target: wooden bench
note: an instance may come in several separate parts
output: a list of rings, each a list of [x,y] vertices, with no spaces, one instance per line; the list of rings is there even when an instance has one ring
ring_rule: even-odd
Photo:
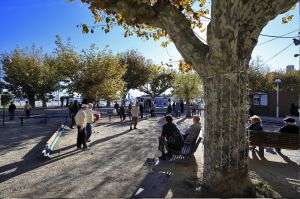
[[[177,155],[182,155],[186,156],[193,155],[196,151],[202,139],[199,135],[201,133],[201,129],[198,135],[196,140],[194,140],[193,144],[184,144],[184,146],[178,151],[173,151],[171,152]]]
[[[300,147],[300,143],[299,145],[300,138],[299,134],[280,133],[278,132],[252,132],[249,138],[250,144],[250,145],[259,147],[259,155],[264,156],[264,147],[280,148],[285,149],[298,150]]]
[[[23,126],[24,122],[24,119],[41,119],[41,123],[45,122],[43,123],[46,124],[46,116],[44,115],[33,115],[29,117],[25,116],[23,116],[19,117],[20,121],[20,125]]]
[[[48,119],[55,118],[65,118],[65,121],[67,124],[68,120],[68,115],[55,115],[51,116],[41,115],[33,115],[29,117],[25,116],[23,116],[19,117],[20,121],[20,125],[23,126],[24,124],[24,119],[41,119],[41,123],[44,123],[46,126],[47,120],[47,119],[50,120]]]
[[[42,154],[45,159],[49,159],[50,157],[50,155],[54,149],[55,146],[58,140],[62,134],[65,129],[65,125],[63,124],[61,124],[58,128],[52,135],[48,141],[47,141],[45,146],[42,152]]]

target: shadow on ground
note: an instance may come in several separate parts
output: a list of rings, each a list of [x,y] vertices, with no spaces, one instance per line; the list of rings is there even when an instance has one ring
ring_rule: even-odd
[[[264,156],[259,156],[256,152],[252,152],[252,159],[249,160],[249,170],[254,172],[263,180],[273,187],[274,190],[279,193],[282,197],[291,198],[299,198],[300,194],[300,181],[299,177],[300,167],[297,163],[293,161],[287,156],[281,153],[277,154],[283,159],[280,162],[276,161],[268,161]]]

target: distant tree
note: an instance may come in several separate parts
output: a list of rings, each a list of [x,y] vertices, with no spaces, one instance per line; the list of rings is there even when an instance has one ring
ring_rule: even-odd
[[[4,106],[8,105],[13,99],[13,95],[9,93],[5,93],[1,94],[1,105]]]
[[[172,82],[175,76],[175,74],[173,71],[169,71],[164,68],[156,66],[152,66],[151,72],[148,74],[146,75],[150,78],[149,79],[145,85],[139,87],[139,90],[147,94],[152,98],[159,96],[164,93],[167,89],[171,88]]]
[[[70,85],[72,90],[81,94],[85,98],[89,100],[97,100],[101,99],[110,100],[119,99],[123,96],[124,86],[123,76],[126,72],[126,68],[122,67],[120,63],[119,57],[113,56],[111,52],[106,50],[100,51],[97,49],[95,45],[92,45],[90,49],[83,51],[79,55],[79,66],[77,72],[74,72],[70,77]]]
[[[280,87],[282,90],[291,91],[295,91],[300,92],[300,71],[293,71],[286,73],[282,73],[278,76],[281,81]]]
[[[270,72],[268,66],[264,65],[263,62],[264,62],[259,56],[255,58],[257,59],[252,59],[250,62],[249,77],[249,87],[252,92],[259,91],[265,91],[265,92],[274,90],[276,89],[276,85],[274,83],[275,79],[277,78],[281,79],[282,83],[280,85],[280,90],[292,91],[296,91],[300,89],[300,75],[299,71],[292,71],[287,73],[283,71]]]
[[[27,98],[33,107],[36,99],[42,99],[44,107],[46,103],[46,95],[51,93],[58,88],[59,77],[53,61],[51,57],[44,54],[41,48],[37,48],[33,45],[31,49],[27,48],[22,49],[18,47],[13,50],[9,56],[5,55],[3,56],[2,61],[5,74],[4,80],[6,88],[10,90],[12,93],[18,97],[23,97]]]
[[[249,66],[249,87],[251,92],[260,91],[267,91],[272,89],[273,85],[273,83],[271,83],[268,81],[266,80],[269,80],[267,76],[269,70],[268,66],[264,64],[264,60],[259,56],[258,55],[255,59],[251,59]]]
[[[201,95],[201,80],[198,74],[194,71],[190,71],[186,73],[179,72],[175,77],[173,81],[173,94],[176,98],[181,99],[186,101],[187,106],[187,110],[186,117],[190,117],[191,116],[190,107],[189,105],[191,100],[195,99]]]
[[[146,61],[144,56],[139,53],[135,50],[129,50],[125,52],[120,54],[120,57],[121,65],[127,69],[125,74],[123,77],[125,83],[125,87],[123,99],[123,103],[125,103],[125,100],[126,96],[130,89],[137,89],[141,86],[146,84],[147,80],[148,82],[150,78],[147,74],[151,73],[150,63]]]

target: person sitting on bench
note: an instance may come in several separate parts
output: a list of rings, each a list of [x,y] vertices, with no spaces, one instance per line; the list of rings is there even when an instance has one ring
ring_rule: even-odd
[[[163,126],[162,129],[162,133],[160,137],[159,138],[159,144],[158,148],[162,153],[162,154],[159,158],[159,159],[164,160],[166,160],[166,157],[172,157],[172,153],[171,150],[178,151],[183,147],[184,143],[184,141],[179,129],[178,128],[173,122],[173,119],[171,115],[167,115],[165,118],[166,122]],[[165,152],[165,147],[167,151],[167,153],[165,153]]]
[[[281,128],[280,128],[279,132],[282,133],[299,134],[299,128],[296,124],[296,123],[295,119],[291,118],[292,117],[288,117],[283,120],[284,122],[284,126]],[[281,151],[281,149],[280,148],[276,148],[276,151],[280,153]]]
[[[246,127],[246,130],[248,130],[250,134],[251,135],[258,132],[263,131],[262,122],[261,118],[259,116],[255,115],[253,115],[253,116],[249,118],[250,124],[250,125]],[[256,146],[250,146],[250,149],[253,151],[255,151]]]
[[[194,115],[192,121],[193,119],[193,124],[186,130],[184,135],[183,136],[185,145],[186,144],[192,145],[196,142],[201,129],[200,116],[196,115]]]

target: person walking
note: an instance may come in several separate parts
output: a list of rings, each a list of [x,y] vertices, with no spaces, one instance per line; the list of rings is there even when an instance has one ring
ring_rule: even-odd
[[[134,128],[134,129],[138,129],[136,127],[138,122],[139,108],[138,103],[134,104],[136,105],[133,105],[131,110],[132,118],[130,126],[130,130],[132,130],[132,124]]]
[[[24,107],[26,116],[29,117],[30,117],[30,114],[32,107],[27,100],[26,103]]]
[[[15,104],[12,102],[14,101],[12,101],[8,109],[9,113],[10,120],[14,120],[14,115],[16,108]]]
[[[87,117],[87,113],[86,113],[88,106],[86,104],[82,104],[81,106],[81,110],[79,110],[75,116],[75,120],[77,127],[78,131],[77,140],[77,149],[85,149],[83,150],[90,149],[87,147],[86,140],[86,135]],[[83,148],[81,147],[82,145],[83,147]]]

